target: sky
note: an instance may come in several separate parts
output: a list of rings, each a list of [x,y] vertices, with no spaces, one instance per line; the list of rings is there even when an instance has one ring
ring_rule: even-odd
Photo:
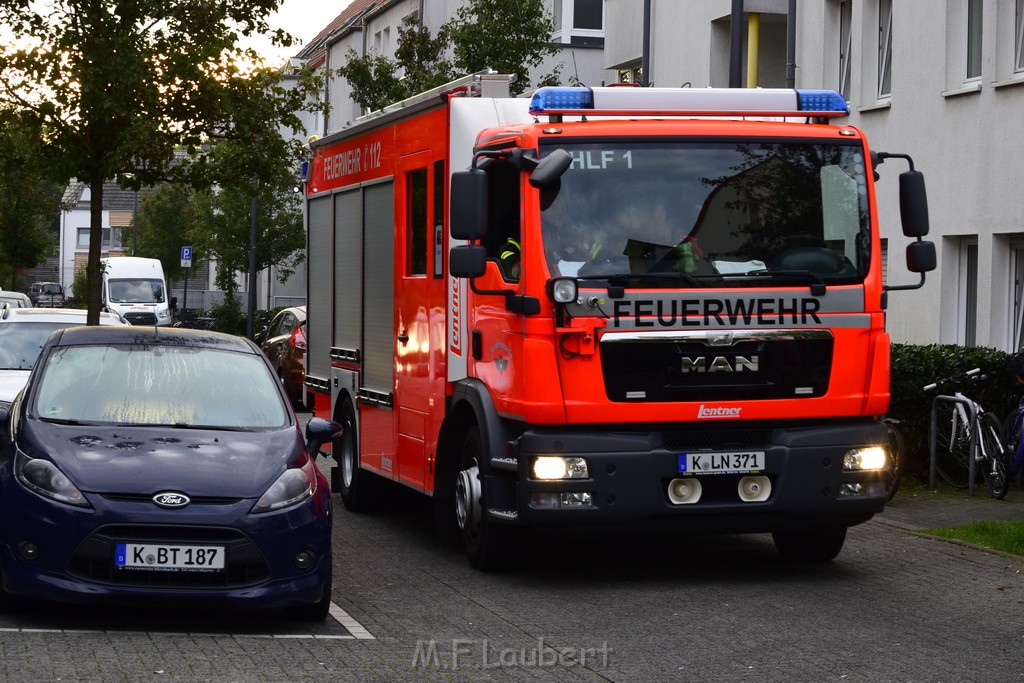
[[[283,0],[277,12],[269,18],[269,22],[272,27],[283,29],[299,40],[300,44],[287,48],[280,48],[271,45],[269,40],[258,39],[253,41],[252,45],[267,61],[269,66],[279,65],[299,51],[348,6],[352,0]]]

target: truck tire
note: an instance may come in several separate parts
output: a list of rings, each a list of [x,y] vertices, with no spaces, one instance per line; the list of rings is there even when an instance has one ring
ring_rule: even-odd
[[[826,562],[835,558],[841,550],[844,544],[847,530],[845,527],[797,532],[774,532],[772,536],[777,550],[784,559],[795,562]]]
[[[353,512],[361,512],[368,509],[372,485],[371,474],[359,468],[359,455],[355,413],[351,402],[347,401],[343,405],[338,421],[345,426],[343,436],[334,443],[332,451],[337,463],[332,470],[331,483],[332,489],[340,493],[345,508]]]
[[[455,489],[456,520],[469,561],[475,568],[485,571],[496,571],[505,567],[515,549],[516,529],[510,526],[496,523],[489,518],[488,502],[484,494],[480,464],[485,456],[479,427],[472,427],[467,432],[463,442]]]

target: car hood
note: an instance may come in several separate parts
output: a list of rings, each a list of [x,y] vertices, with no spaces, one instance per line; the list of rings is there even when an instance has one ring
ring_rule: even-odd
[[[0,401],[7,402],[11,402],[18,393],[25,385],[30,374],[30,370],[22,370],[2,369],[0,372]]]
[[[138,427],[107,427],[52,424],[35,419],[23,419],[18,441],[22,450],[32,457],[49,457],[78,488],[85,492],[116,493],[152,493],[171,490],[194,496],[259,498],[285,469],[289,461],[300,457],[305,445],[296,426],[260,432]]]

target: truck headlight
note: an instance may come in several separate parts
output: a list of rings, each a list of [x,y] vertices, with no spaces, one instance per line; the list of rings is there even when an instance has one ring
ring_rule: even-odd
[[[540,480],[585,479],[589,477],[589,470],[586,460],[581,457],[551,456],[539,456],[534,458],[531,469],[534,478]]]
[[[555,302],[564,304],[575,302],[578,297],[578,288],[576,278],[553,278],[548,284],[550,298]]]
[[[882,447],[876,446],[862,448],[852,449],[844,455],[843,466],[844,471],[853,471],[876,470],[883,469],[886,464],[886,452]]]

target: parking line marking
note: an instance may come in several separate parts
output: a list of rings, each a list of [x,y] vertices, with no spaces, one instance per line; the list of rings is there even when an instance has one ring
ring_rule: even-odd
[[[151,637],[188,637],[201,638],[220,637],[288,640],[290,639],[345,640],[377,640],[364,627],[341,608],[332,602],[329,611],[330,616],[348,631],[348,635],[332,634],[244,634],[201,632],[163,632],[91,629],[60,629],[5,627],[0,627],[0,633],[47,634],[78,635],[124,635],[133,634]]]

